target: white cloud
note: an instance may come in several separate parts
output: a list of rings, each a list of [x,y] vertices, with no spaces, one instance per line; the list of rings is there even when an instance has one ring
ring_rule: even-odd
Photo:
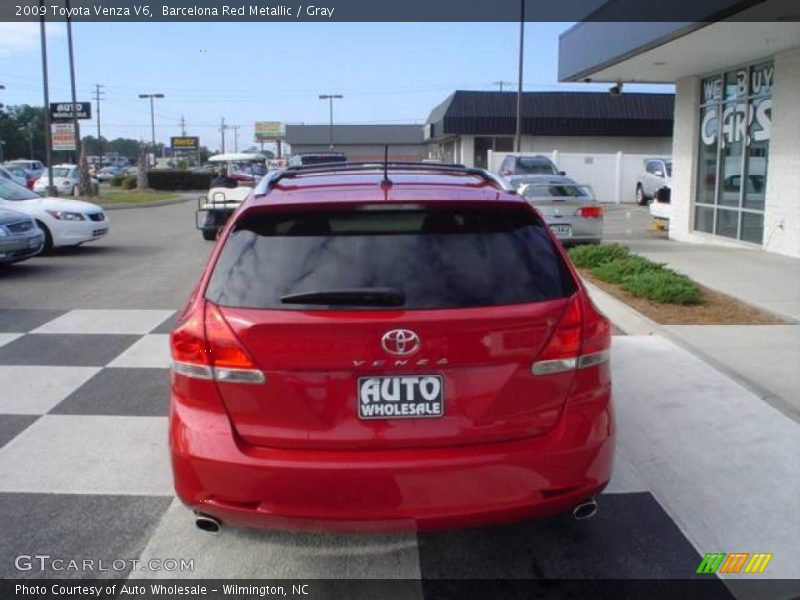
[[[0,22],[0,56],[7,56],[16,54],[21,52],[38,51],[40,44],[40,26],[38,22],[22,22],[18,23]],[[65,35],[65,25],[61,23],[47,23],[48,43]]]

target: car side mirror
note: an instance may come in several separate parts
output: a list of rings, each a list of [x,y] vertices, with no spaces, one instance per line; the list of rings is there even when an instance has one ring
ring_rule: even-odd
[[[566,172],[562,170],[557,173],[561,176],[566,176]]]
[[[500,173],[501,175],[506,176],[511,175],[511,173],[509,170],[505,169],[503,170],[501,170]]]

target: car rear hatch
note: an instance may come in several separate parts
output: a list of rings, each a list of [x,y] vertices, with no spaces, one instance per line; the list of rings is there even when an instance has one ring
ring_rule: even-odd
[[[391,208],[366,206],[326,212],[265,212],[242,216],[226,240],[206,289],[206,317],[229,331],[265,377],[263,382],[218,381],[217,387],[237,434],[246,442],[257,446],[315,448],[411,448],[482,443],[541,435],[554,427],[569,393],[575,372],[569,371],[541,377],[531,374],[531,367],[574,302],[575,282],[538,217],[519,203],[507,208],[435,208],[419,205]]]

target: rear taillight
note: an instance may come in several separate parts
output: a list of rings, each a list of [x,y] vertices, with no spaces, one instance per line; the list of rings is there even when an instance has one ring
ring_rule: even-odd
[[[576,215],[581,217],[588,218],[603,218],[603,208],[600,206],[586,206],[580,208],[576,211]]]
[[[540,354],[537,361],[532,364],[531,371],[534,376],[542,376],[595,366],[608,360],[610,344],[610,324],[607,318],[600,314],[588,298],[582,302],[580,294],[572,297],[548,343]]]
[[[175,373],[189,377],[204,379],[213,379],[220,382],[261,383],[265,382],[265,376],[255,365],[237,339],[217,307],[200,299],[192,303],[178,327],[171,333],[171,350],[173,361],[172,368]]]
[[[249,383],[263,383],[265,379],[263,372],[258,369],[238,340],[216,305],[208,303],[206,307],[206,332],[214,374],[214,378],[218,381]]]

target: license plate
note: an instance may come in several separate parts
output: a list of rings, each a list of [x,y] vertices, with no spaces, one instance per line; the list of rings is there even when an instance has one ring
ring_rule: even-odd
[[[438,375],[404,375],[400,376],[382,376],[358,378],[358,413],[360,419],[397,419],[420,418],[435,418],[444,416],[444,399],[443,378]]]
[[[567,224],[551,224],[549,226],[551,231],[555,234],[561,236],[571,236],[571,225]]]

